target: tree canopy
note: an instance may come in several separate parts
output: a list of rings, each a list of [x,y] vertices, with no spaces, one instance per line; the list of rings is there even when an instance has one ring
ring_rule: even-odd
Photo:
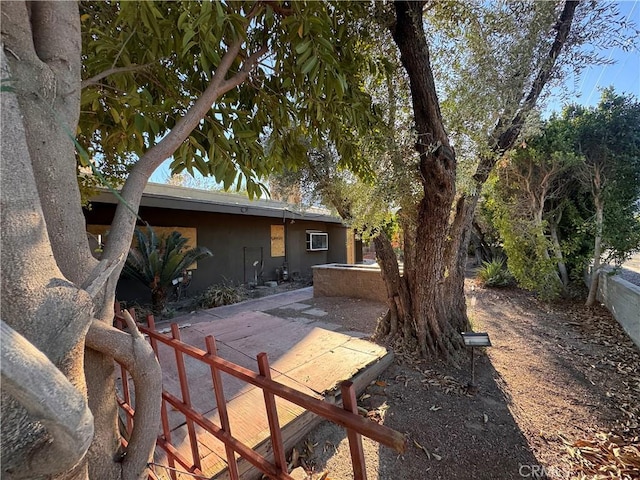
[[[390,312],[381,331],[400,337],[423,354],[441,353],[445,356],[460,349],[459,331],[468,328],[463,288],[468,245],[474,212],[484,184],[499,159],[516,145],[551,86],[564,79],[567,72],[578,72],[586,65],[604,61],[592,46],[602,46],[625,38],[630,31],[615,10],[607,6],[574,2],[485,3],[464,6],[456,2],[397,2],[374,5],[371,17],[390,34],[398,50],[394,52],[388,49],[390,41],[381,30],[370,37],[372,56],[383,52],[391,55],[386,85],[402,85],[397,91],[380,89],[385,82],[378,77],[367,84],[380,104],[387,124],[387,142],[369,158],[377,175],[369,196],[398,211],[404,237],[404,271],[401,275],[392,247],[382,233],[374,240],[388,291]],[[335,183],[324,186],[335,206],[345,202],[353,206],[348,194],[335,198],[336,192],[344,192],[344,179],[340,176],[322,175],[323,183],[335,177]],[[368,224],[376,232],[385,230]]]
[[[584,269],[592,262],[597,270],[601,262],[621,262],[640,247],[640,224],[638,200],[640,196],[639,104],[634,97],[616,94],[612,89],[606,89],[597,107],[589,108],[573,105],[566,107],[562,114],[544,122],[538,134],[530,136],[506,156],[495,173],[486,203],[500,232],[508,258],[509,268],[522,286],[548,297],[557,295],[569,284],[569,275],[581,282]]]
[[[206,89],[215,82],[216,67],[227,57],[232,78],[219,82],[226,90],[199,120],[173,153],[172,172],[197,171],[206,176],[212,176],[227,188],[244,185],[251,196],[259,194],[261,180],[274,170],[301,161],[302,151],[296,140],[302,134],[314,143],[328,138],[340,152],[341,161],[355,170],[361,168],[357,147],[359,134],[374,128],[376,120],[369,95],[362,88],[361,66],[365,63],[359,47],[365,31],[349,19],[361,16],[364,5],[358,2],[341,2],[331,5],[320,2],[293,2],[286,6],[271,2],[82,2],[81,9],[83,42],[82,83],[82,113],[78,129],[82,143],[89,149],[105,173],[122,177],[138,159],[170,134]],[[268,157],[260,140],[266,133],[275,133]]]

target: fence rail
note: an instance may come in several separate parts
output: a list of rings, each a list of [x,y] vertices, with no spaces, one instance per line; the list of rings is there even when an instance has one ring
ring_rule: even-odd
[[[293,479],[288,473],[281,428],[277,413],[275,397],[280,397],[346,429],[349,441],[355,480],[366,480],[361,434],[401,453],[405,448],[405,438],[403,434],[364,418],[357,413],[356,394],[353,384],[347,380],[341,384],[343,408],[305,394],[272,379],[266,353],[260,353],[257,358],[258,372],[254,371],[228,361],[218,356],[215,339],[210,335],[205,338],[206,352],[181,341],[178,325],[172,323],[170,335],[156,331],[153,316],[147,318],[148,326],[138,325],[141,332],[147,335],[152,348],[158,357],[158,345],[163,344],[174,350],[180,388],[180,398],[163,390],[161,414],[162,432],[158,437],[157,446],[165,452],[168,464],[167,469],[172,480],[177,480],[177,472],[181,470],[195,478],[209,478],[202,469],[196,426],[202,428],[224,444],[227,462],[228,477],[232,480],[238,480],[240,475],[236,458],[237,453],[270,479],[283,480]],[[226,373],[246,383],[262,389],[270,433],[270,440],[274,458],[273,463],[232,435],[227,404],[224,394],[220,372]],[[194,409],[191,400],[185,365],[185,355],[209,366],[220,423],[220,427]],[[185,458],[171,442],[171,430],[168,418],[168,407],[184,415],[188,433],[188,439],[192,460]],[[118,400],[126,419],[124,427],[129,434],[132,430],[134,409],[127,371],[121,365],[122,383],[122,398]],[[120,306],[116,303],[115,325],[122,329],[124,324]],[[131,315],[135,319],[135,312],[130,310]]]

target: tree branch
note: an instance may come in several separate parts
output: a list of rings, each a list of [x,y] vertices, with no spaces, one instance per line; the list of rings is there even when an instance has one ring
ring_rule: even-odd
[[[123,73],[135,72],[146,68],[152,65],[151,63],[140,65],[134,65],[123,67],[116,67],[110,68],[100,73],[81,82],[81,88],[83,89],[90,86],[98,84],[100,80],[114,74]]]
[[[132,331],[130,335],[98,320],[93,320],[86,337],[86,346],[113,358],[124,366],[130,373],[134,383],[135,393],[135,403],[134,426],[122,465],[123,473],[122,480],[138,480],[144,474],[155,447],[159,426],[160,418],[162,383],[162,373],[155,354],[138,330],[130,316],[126,321]],[[125,319],[129,313],[124,311]]]
[[[293,14],[294,12],[292,8],[287,8],[282,6],[282,5],[275,1],[271,0],[264,0],[263,3],[270,7],[274,12],[279,14],[280,15],[285,16],[289,16]]]
[[[14,1],[0,4],[2,15],[2,40],[4,49],[10,52],[16,60],[37,64],[42,63],[36,53],[32,35],[30,30],[24,26],[29,25],[29,12],[25,2]]]
[[[9,394],[32,416],[32,420],[41,422],[46,428],[50,438],[46,446],[38,451],[38,460],[30,463],[29,473],[34,476],[52,475],[69,470],[83,458],[91,443],[93,436],[93,417],[83,396],[45,355],[26,339],[0,319],[0,334],[2,345],[0,358],[3,393]]]
[[[569,35],[578,1],[566,1],[562,12],[556,24],[556,36],[549,52],[533,82],[529,92],[524,99],[521,106],[516,115],[512,120],[508,129],[499,136],[492,147],[499,154],[513,147],[513,145],[520,133],[525,120],[526,115],[533,109],[544,87],[551,77],[557,59],[566,42]],[[495,129],[492,138],[498,133]]]
[[[558,57],[566,43],[572,25],[575,12],[578,2],[574,1],[566,1],[556,25],[556,36],[547,56],[539,70],[529,92],[522,95],[522,104],[518,111],[509,124],[508,128],[504,130],[504,122],[502,118],[497,122],[496,126],[487,140],[492,153],[481,155],[473,179],[475,186],[475,193],[469,196],[463,195],[458,202],[463,203],[458,211],[466,217],[454,222],[449,234],[451,238],[460,238],[463,231],[471,225],[472,217],[476,207],[482,187],[496,163],[504,152],[512,148],[522,129],[526,117],[534,107],[544,87],[550,78]]]
[[[189,136],[193,130],[207,114],[217,99],[226,92],[234,88],[245,80],[264,49],[261,49],[249,58],[241,70],[229,80],[225,79],[233,63],[240,52],[244,40],[240,37],[229,49],[222,58],[209,85],[200,97],[167,135],[144,155],[140,159],[133,168],[120,194],[133,210],[137,211],[144,188],[153,171],[160,166],[163,161],[170,157]],[[129,248],[129,240],[132,236],[135,225],[135,217],[128,208],[123,205],[118,205],[114,218],[110,237],[111,241],[106,246],[103,259],[115,259]]]
[[[98,263],[85,282],[82,287],[83,291],[85,289],[92,299],[96,297],[100,292],[105,283],[109,280],[110,276],[119,265],[124,258],[124,254],[123,254],[114,261],[104,260]]]
[[[265,43],[260,49],[246,59],[238,73],[223,83],[222,87],[225,92],[230,90],[238,86],[244,82],[261,57],[268,51],[268,47]]]

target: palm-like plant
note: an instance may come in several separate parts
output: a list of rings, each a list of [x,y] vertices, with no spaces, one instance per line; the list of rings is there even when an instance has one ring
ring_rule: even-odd
[[[148,227],[146,236],[142,231],[136,229],[134,234],[138,244],[130,250],[123,270],[125,274],[142,282],[151,290],[152,298],[152,309],[154,314],[160,314],[165,306],[169,290],[172,285],[172,281],[191,265],[201,259],[212,255],[211,251],[204,247],[196,247],[183,251],[188,240],[179,233],[175,231],[166,236],[158,237],[150,226]]]

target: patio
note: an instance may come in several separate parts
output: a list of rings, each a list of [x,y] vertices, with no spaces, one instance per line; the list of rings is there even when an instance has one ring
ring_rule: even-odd
[[[362,339],[359,332],[338,332],[338,325],[322,322],[324,311],[299,303],[313,297],[313,288],[306,288],[224,307],[196,312],[171,320],[180,325],[181,341],[205,350],[205,336],[214,335],[220,357],[249,369],[257,370],[256,355],[265,351],[269,356],[272,379],[312,396],[335,403],[341,381],[352,380],[358,392],[362,390],[392,363],[393,357],[385,348]],[[222,380],[233,435],[267,458],[272,457],[268,421],[261,390],[223,373]],[[220,422],[211,383],[211,374],[208,366],[186,358],[186,370],[192,407],[219,426]],[[322,419],[290,402],[277,398],[276,402],[285,448],[289,449],[319,423]],[[224,445],[213,436],[198,428],[198,439],[202,470],[210,478],[223,478],[227,464]],[[170,409],[168,416],[171,433],[171,442],[185,458],[192,458],[185,418],[181,413]],[[160,344],[159,355],[164,377],[164,389],[176,396],[181,395],[174,350]],[[300,310],[300,318],[282,318],[265,312],[279,310]],[[238,465],[243,478],[260,478],[258,472],[248,473],[251,467],[247,462],[239,460]],[[157,450],[156,462],[166,464],[161,451]],[[177,478],[194,478],[187,474],[178,474]],[[161,330],[167,325],[159,324],[155,328]]]

